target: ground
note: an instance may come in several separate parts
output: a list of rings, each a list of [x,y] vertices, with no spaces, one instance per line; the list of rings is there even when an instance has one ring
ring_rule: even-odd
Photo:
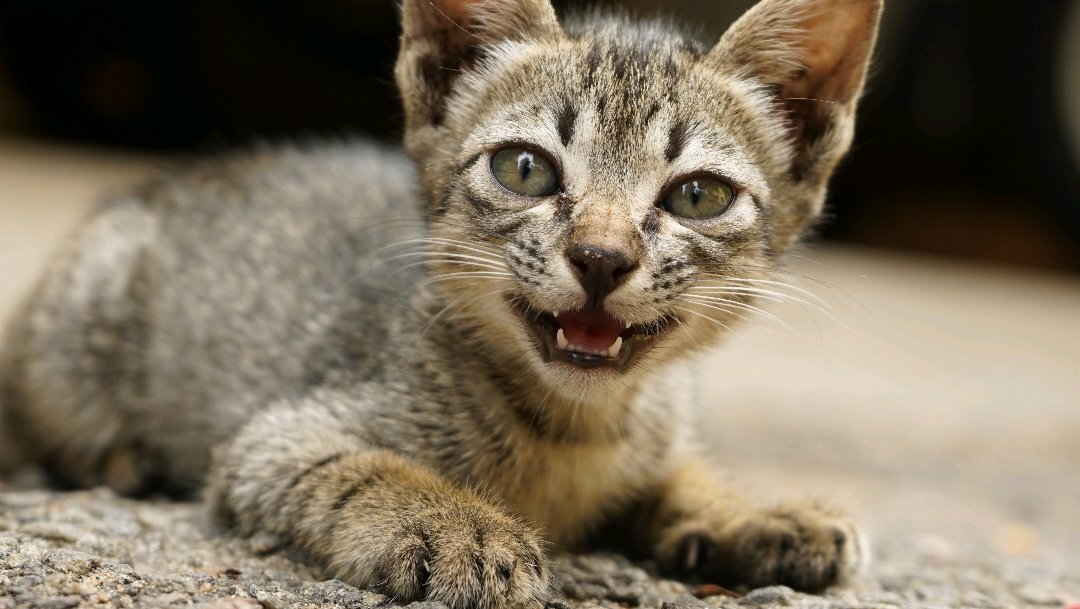
[[[909,482],[901,489],[885,490],[888,512],[873,520],[944,523],[972,509],[971,529],[928,532],[925,526],[895,526],[878,530],[874,540],[876,563],[854,583],[819,596],[799,594],[785,587],[729,591],[697,582],[682,583],[658,577],[651,564],[635,564],[615,554],[558,555],[555,560],[564,602],[574,608],[791,607],[817,608],[976,607],[1065,607],[1080,589],[1080,547],[1063,539],[1076,539],[1075,507],[1045,500],[1063,484],[1077,485],[1056,471],[1002,472],[1009,481],[1008,499],[1031,517],[1028,522],[1005,522],[997,530],[983,530],[982,525],[1003,515],[986,513],[989,506],[977,503],[990,498],[974,479],[956,506],[939,505],[959,479],[943,480],[941,489]],[[73,492],[33,489],[0,491],[0,607],[179,607],[193,604],[209,608],[347,607],[361,609],[394,606],[392,599],[325,578],[268,538],[236,539],[216,530],[199,504],[122,499],[103,489]],[[798,485],[806,476],[778,469],[772,481],[786,478]],[[853,492],[854,478],[830,480],[840,491]]]
[[[778,278],[813,293],[786,291],[804,301],[824,300],[820,307],[794,301],[768,308],[782,323],[761,317],[703,362],[699,401],[704,448],[734,483],[766,503],[809,494],[850,510],[870,534],[875,560],[860,579],[817,597],[775,587],[726,595],[719,588],[662,579],[650,564],[633,564],[616,555],[555,556],[565,602],[576,609],[587,607],[881,607],[1065,607],[1080,601],[1080,281],[1075,277],[975,266],[858,249],[811,248]],[[124,500],[102,489],[66,493],[48,489],[32,476],[0,480],[0,607],[145,607],[198,605],[237,608],[312,606],[365,608],[391,606],[392,600],[323,577],[268,538],[237,539],[215,529],[198,504]],[[37,274],[45,257],[96,194],[145,172],[148,159],[14,141],[0,143],[0,320]]]

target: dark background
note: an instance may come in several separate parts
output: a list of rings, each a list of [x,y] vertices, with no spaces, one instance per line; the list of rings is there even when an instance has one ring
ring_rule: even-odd
[[[0,132],[165,151],[202,151],[246,145],[261,139],[361,133],[394,140],[400,131],[401,116],[391,74],[397,42],[396,7],[390,0],[191,0],[187,1],[44,3],[18,0],[0,4]],[[1036,0],[1022,3],[969,0],[893,0],[888,3],[878,57],[863,107],[855,149],[834,181],[830,217],[821,232],[828,239],[1080,272],[1080,161],[1071,149],[1067,117],[1080,111],[1064,104],[1056,93],[1070,86],[1061,75],[1080,29],[1072,25],[1080,0]],[[752,1],[629,0],[617,3],[640,13],[667,12],[701,23],[717,34]]]

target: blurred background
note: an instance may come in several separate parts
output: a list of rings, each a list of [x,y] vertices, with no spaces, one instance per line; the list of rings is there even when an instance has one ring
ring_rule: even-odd
[[[822,229],[826,239],[1074,271],[1080,270],[1080,1],[979,2],[975,0],[904,0],[888,2],[878,59],[862,111],[856,150],[833,183],[832,218]],[[69,2],[0,2],[0,132],[159,151],[202,151],[248,144],[255,139],[354,132],[395,140],[402,119],[391,77],[397,34],[396,9],[390,0],[189,0]],[[627,0],[618,3],[644,15],[660,11],[682,17],[717,34],[753,1]]]

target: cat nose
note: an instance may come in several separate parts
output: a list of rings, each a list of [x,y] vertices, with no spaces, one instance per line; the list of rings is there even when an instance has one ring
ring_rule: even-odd
[[[634,256],[628,252],[616,249],[608,249],[590,245],[571,247],[566,253],[578,279],[588,296],[588,306],[599,306],[603,299],[620,285],[638,265]]]

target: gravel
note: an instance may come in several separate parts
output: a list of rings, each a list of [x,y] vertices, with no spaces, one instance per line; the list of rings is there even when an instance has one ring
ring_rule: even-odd
[[[370,609],[396,606],[388,597],[325,578],[270,537],[239,539],[218,531],[199,504],[124,499],[104,489],[70,492],[0,486],[0,604],[1,608],[148,607],[194,606],[210,609],[272,609],[290,607],[320,607]],[[1066,547],[1041,542],[1036,556],[1020,529],[1013,531],[1018,551],[992,550],[963,540],[915,534],[897,527],[874,540],[878,562],[858,581],[820,596],[802,594],[782,586],[732,591],[704,582],[680,582],[660,577],[651,563],[635,563],[615,554],[557,555],[554,566],[562,584],[562,598],[548,609],[576,609],[645,607],[663,609],[791,607],[796,609],[983,607],[1065,607],[1080,595],[1080,556]],[[926,504],[925,498],[907,489],[908,508]],[[409,609],[441,609],[438,603],[413,603]]]

